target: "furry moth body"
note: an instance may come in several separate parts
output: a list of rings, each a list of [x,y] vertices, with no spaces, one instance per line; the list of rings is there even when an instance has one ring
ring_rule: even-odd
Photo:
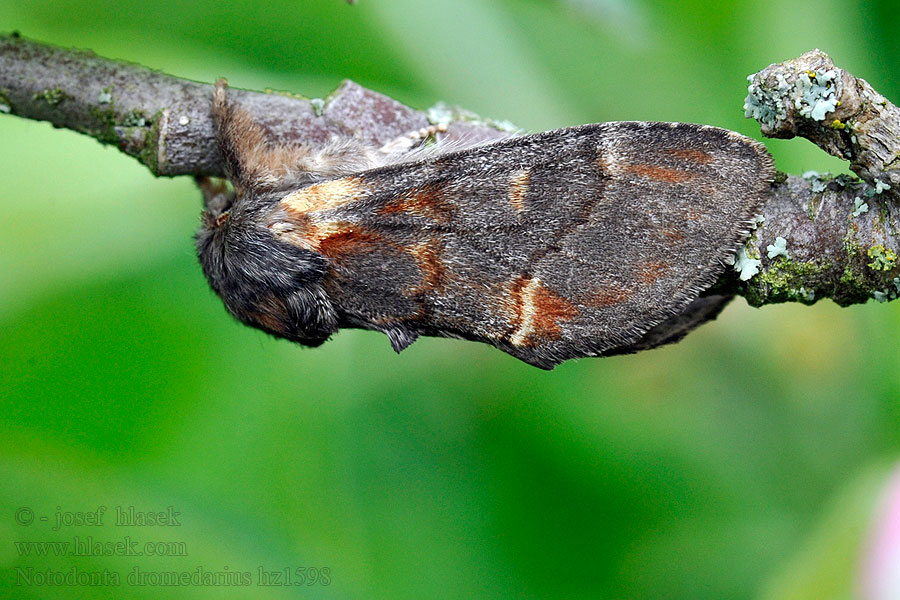
[[[579,126],[445,152],[389,151],[344,140],[321,152],[271,144],[258,124],[226,99],[225,83],[218,83],[213,104],[217,136],[233,191],[211,180],[201,180],[206,205],[196,243],[203,271],[231,314],[244,323],[308,346],[317,346],[342,327],[384,331],[398,353],[422,335],[460,338],[488,343],[532,365],[548,369],[570,358],[614,354],[663,344],[684,333],[663,335],[652,328],[698,307],[714,316],[725,302],[699,297],[718,277],[746,234],[774,176],[771,158],[761,144],[732,132],[707,126],[680,123],[618,122]]]

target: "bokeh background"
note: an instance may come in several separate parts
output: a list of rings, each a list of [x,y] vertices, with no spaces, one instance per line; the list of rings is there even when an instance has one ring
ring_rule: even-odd
[[[232,321],[204,281],[191,246],[201,200],[190,179],[155,179],[137,162],[89,138],[0,114],[0,597],[21,598],[707,598],[822,599],[854,596],[878,495],[900,453],[900,304],[749,307],[739,298],[719,318],[676,345],[632,356],[576,361],[544,373],[488,347],[459,341],[422,339],[398,357],[380,333],[344,331],[316,351],[277,341]],[[895,102],[900,100],[900,15],[894,2],[770,0],[759,2],[615,0],[359,0],[355,7],[336,0],[0,1],[0,29],[59,45],[75,46],[205,82],[226,75],[233,86],[325,96],[346,77],[421,109],[442,100],[534,131],[603,120],[683,120],[726,127],[759,139],[758,128],[741,114],[747,75],[818,46]],[[128,535],[137,542],[183,541],[186,556],[25,557],[14,542],[85,539],[116,542]],[[251,586],[127,586],[127,575],[140,572],[250,572]],[[802,140],[766,141],[781,171],[844,171],[844,166]],[[71,571],[119,572],[123,586],[19,586],[22,571]],[[115,506],[180,511],[178,527],[113,527]],[[328,567],[328,585],[259,587],[258,572]],[[110,510],[102,527],[53,527],[56,512],[96,511],[100,505]],[[30,525],[16,523],[23,506],[37,515]]]

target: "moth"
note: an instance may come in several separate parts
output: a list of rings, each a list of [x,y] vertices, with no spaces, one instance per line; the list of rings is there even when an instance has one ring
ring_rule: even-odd
[[[202,270],[232,316],[246,324],[306,346],[319,346],[342,327],[383,331],[397,353],[425,334],[488,343],[534,366],[549,370],[567,359],[631,352],[679,339],[692,326],[716,315],[728,297],[704,295],[747,234],[774,177],[773,161],[761,144],[725,129],[687,123],[615,122],[584,125],[467,147],[399,148],[395,143],[378,149],[353,140],[340,140],[320,151],[274,143],[250,115],[228,100],[224,80],[216,84],[212,106],[218,143],[232,188],[217,180],[201,179],[205,207],[196,241]]]

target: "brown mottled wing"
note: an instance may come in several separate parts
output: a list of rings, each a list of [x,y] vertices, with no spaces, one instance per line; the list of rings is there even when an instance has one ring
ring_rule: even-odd
[[[271,228],[279,237],[327,256],[332,267],[325,283],[334,302],[342,309],[344,324],[386,331],[399,350],[420,334],[459,337],[487,342],[531,364],[548,369],[569,358],[614,353],[639,341],[654,326],[681,311],[717,278],[748,229],[774,174],[771,159],[760,144],[729,131],[700,125],[635,122],[619,122],[583,126],[516,138],[412,163],[394,165],[303,188],[284,198],[273,214]]]

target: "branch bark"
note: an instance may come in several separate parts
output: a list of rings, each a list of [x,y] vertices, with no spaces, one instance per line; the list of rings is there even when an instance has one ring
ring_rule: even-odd
[[[764,136],[784,138],[803,136],[830,154],[850,161],[850,168],[862,181],[808,174],[803,177],[788,177],[776,184],[763,212],[764,222],[747,243],[746,254],[761,260],[759,273],[735,289],[753,305],[785,301],[811,302],[825,296],[842,305],[863,302],[873,297],[880,300],[893,300],[900,294],[900,266],[898,262],[898,193],[900,189],[900,111],[863,80],[836,66],[826,54],[816,49],[795,59],[772,65],[750,77],[749,93],[745,103],[745,115],[759,121]],[[777,237],[786,239],[788,256],[768,257]]]
[[[754,306],[794,300],[808,304],[827,297],[844,306],[873,298],[893,299],[900,294],[900,274],[897,194],[900,189],[900,111],[866,83],[836,66],[818,49],[793,60],[771,66],[752,76],[745,113],[759,121],[764,135],[775,137],[805,137],[829,153],[847,159],[860,180],[815,175],[779,177],[762,211],[761,222],[747,242],[735,270],[726,272],[711,292],[721,296],[742,295]],[[83,132],[138,159],[156,175],[224,175],[209,114],[213,86],[174,77],[134,64],[102,58],[88,51],[64,49],[27,40],[15,34],[0,36],[0,111]],[[490,141],[511,135],[510,130],[448,106],[416,111],[382,95],[347,81],[325,100],[308,99],[292,94],[230,90],[229,95],[281,142],[321,146],[335,136],[355,136],[381,145],[406,133],[437,122],[446,124],[448,137]]]

